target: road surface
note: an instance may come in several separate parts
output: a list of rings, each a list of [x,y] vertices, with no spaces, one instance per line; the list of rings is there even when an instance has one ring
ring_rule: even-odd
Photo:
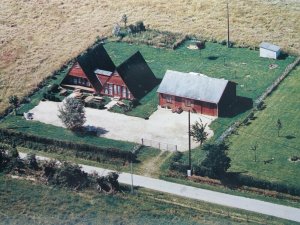
[[[161,192],[172,194],[179,196],[211,203],[245,210],[263,214],[293,221],[300,222],[300,209],[282,205],[267,202],[259,200],[252,199],[244,197],[231,195],[222,193],[199,188],[189,186],[165,181],[148,177],[137,175],[133,175],[133,182],[134,186],[142,187]],[[79,164],[82,168],[82,170],[88,173],[93,173],[95,172],[102,176],[107,174],[113,170],[111,170],[90,166]],[[121,173],[119,176],[119,182],[124,184],[131,185],[131,173]],[[37,160],[49,160],[49,158],[37,156]],[[26,154],[20,152],[20,157],[22,158],[26,157]]]

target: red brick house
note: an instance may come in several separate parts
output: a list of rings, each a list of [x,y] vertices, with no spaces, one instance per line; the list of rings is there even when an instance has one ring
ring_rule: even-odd
[[[168,70],[165,75],[157,91],[159,95],[159,106],[175,109],[180,108],[186,111],[190,110],[199,113],[212,116],[221,116],[236,102],[236,83],[223,79],[212,78],[201,74],[193,73],[186,73]]]
[[[123,99],[139,99],[143,97],[157,85],[157,80],[155,76],[139,51],[134,54],[120,65],[116,67],[103,46],[104,45],[99,45],[85,54],[78,57],[77,62],[74,64],[65,78],[62,82],[62,86],[73,88],[79,88],[85,91],[91,92],[113,97],[119,97]]]

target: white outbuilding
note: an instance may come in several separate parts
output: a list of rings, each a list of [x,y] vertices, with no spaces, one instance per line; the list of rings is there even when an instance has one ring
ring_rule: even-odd
[[[260,57],[262,57],[276,59],[279,57],[280,53],[280,47],[266,42],[263,42],[259,45],[260,49]]]

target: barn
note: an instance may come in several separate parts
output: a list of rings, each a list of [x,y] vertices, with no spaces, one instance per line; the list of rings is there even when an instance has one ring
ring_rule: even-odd
[[[163,79],[157,91],[159,96],[159,105],[162,107],[166,107],[175,110],[180,108],[186,111],[190,111],[206,115],[214,116],[218,117],[224,115],[227,110],[236,102],[236,83],[223,79],[212,78],[202,74],[194,73],[185,73],[171,70],[167,70]]]
[[[260,49],[260,57],[275,59],[277,59],[279,56],[281,52],[280,49],[280,47],[266,42],[263,42],[259,45]]]
[[[62,82],[61,85],[65,87],[80,89],[84,91],[100,94],[112,97],[118,97],[122,99],[139,99],[143,97],[153,89],[157,84],[157,79],[139,51],[134,54],[117,67],[116,67],[103,46],[104,45],[99,45],[81,56],[79,56],[67,75]]]

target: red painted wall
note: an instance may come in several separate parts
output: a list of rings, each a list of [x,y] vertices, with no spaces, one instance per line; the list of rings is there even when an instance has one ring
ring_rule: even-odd
[[[114,97],[116,96],[125,99],[134,99],[134,98],[127,87],[123,80],[117,72],[114,72],[111,76],[107,76],[99,74],[95,76],[97,76],[97,77],[100,81],[103,87],[100,93],[109,96]],[[88,80],[84,72],[81,68],[78,63],[75,63],[72,67],[68,73],[69,77],[77,77],[84,78]],[[113,88],[109,92],[109,86]],[[81,85],[79,84],[78,84],[76,85]]]
[[[120,76],[117,72],[114,72],[105,83],[103,86],[103,89],[101,90],[101,94],[114,97],[116,96],[125,99],[132,99],[134,98],[128,89],[126,85]],[[111,87],[112,87],[112,91],[108,88]],[[124,90],[125,88],[125,92],[124,94]]]
[[[69,75],[79,77],[86,78],[86,76],[82,69],[81,68],[78,63],[75,63],[72,67],[69,72]]]
[[[191,110],[191,111],[206,115],[214,116],[218,116],[218,107],[216,104],[210,103],[194,100],[183,98],[179,97],[171,96],[172,100],[172,102],[167,102],[166,96],[163,94],[159,94],[159,105],[165,107],[173,109],[181,107],[182,109],[186,111]],[[189,107],[186,103],[186,101],[190,101],[190,105]]]

